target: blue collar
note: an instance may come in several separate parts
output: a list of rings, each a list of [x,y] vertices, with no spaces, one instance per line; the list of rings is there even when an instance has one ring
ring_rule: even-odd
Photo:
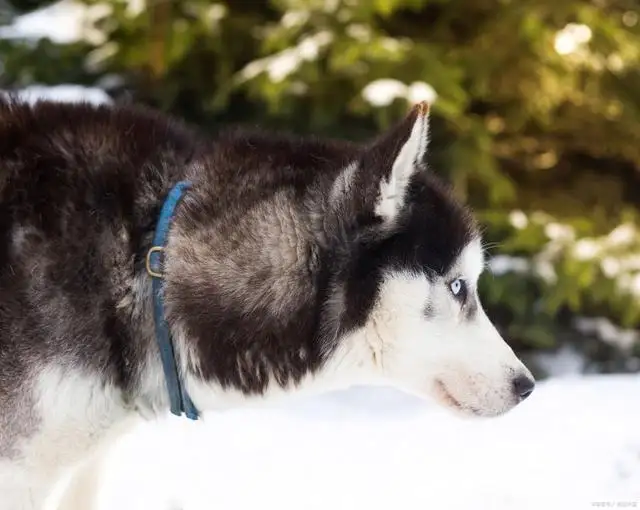
[[[164,251],[171,222],[176,208],[184,194],[192,185],[187,181],[181,181],[171,189],[163,205],[157,222],[153,244],[147,254],[146,261],[146,268],[148,273],[152,278],[152,283],[156,339],[159,349],[170,402],[170,409],[173,414],[180,416],[184,414],[191,420],[199,419],[199,414],[188,394],[181,379],[175,356],[173,343],[170,331],[164,315],[163,277],[160,260],[161,255]]]

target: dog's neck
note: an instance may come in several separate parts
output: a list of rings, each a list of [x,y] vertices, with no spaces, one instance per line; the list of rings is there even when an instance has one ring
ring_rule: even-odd
[[[248,405],[267,405],[294,397],[325,393],[360,384],[385,384],[375,374],[375,360],[371,355],[371,351],[362,347],[371,343],[356,337],[367,332],[355,333],[351,339],[348,335],[337,350],[320,370],[306,373],[297,384],[291,384],[283,387],[273,377],[263,392],[248,395],[239,389],[231,387],[224,388],[218,381],[202,377],[201,364],[205,363],[180,327],[172,327],[176,359],[187,390],[199,411],[217,410]],[[145,417],[151,418],[169,411],[169,400],[158,348],[154,334],[154,324],[151,285],[151,279],[144,271],[137,275],[133,288],[134,296],[130,308],[134,331],[143,355],[131,397],[138,412]]]
[[[253,342],[230,348],[235,342],[225,342],[226,347],[218,351],[215,347],[216,338],[213,333],[221,334],[223,329],[212,323],[210,328],[200,332],[199,339],[191,338],[181,323],[181,311],[174,308],[168,315],[177,365],[187,391],[199,411],[238,405],[249,402],[269,401],[298,393],[320,393],[361,383],[371,384],[375,361],[367,346],[373,343],[347,337],[341,341],[335,351],[326,355],[326,361],[314,367],[298,360],[295,370],[305,369],[298,381],[286,380],[274,373],[267,374],[267,383],[258,388],[248,383],[246,378],[257,377],[251,372],[265,369],[254,365],[248,349],[255,349],[257,344]],[[156,415],[169,409],[168,393],[155,332],[153,309],[152,279],[147,273],[144,267],[140,267],[132,284],[127,314],[131,322],[132,336],[138,344],[137,349],[141,354],[131,390],[131,397],[142,414]],[[267,367],[288,363],[284,358],[299,352],[300,360],[304,360],[309,344],[309,338],[299,338],[299,348],[287,341],[284,352],[271,352]],[[216,282],[215,292],[223,294],[215,296],[218,300],[237,300],[238,287],[225,288],[229,276],[223,272],[219,282],[214,270],[202,274]],[[321,336],[331,336],[337,333],[339,319],[337,310],[330,310],[323,315]],[[218,373],[214,367],[220,366],[221,358],[224,365],[237,366],[237,376],[231,383],[219,384],[229,375]],[[203,265],[214,266],[218,254],[214,249],[218,244],[200,243],[208,249],[202,260]],[[172,270],[180,259],[181,250],[168,250],[165,254],[165,270]],[[171,276],[174,280],[185,273],[179,265],[167,281],[167,294],[172,295]],[[307,271],[304,267],[284,280],[300,281],[300,273]],[[181,246],[198,247],[190,237],[181,241]],[[258,344],[266,341],[260,338],[261,332],[258,328],[255,332]],[[292,324],[301,323],[296,317],[288,317]],[[138,258],[148,250],[149,246],[143,246]],[[277,274],[292,270],[290,264]],[[277,218],[277,226],[282,227],[283,219]],[[191,172],[195,172],[199,167],[192,165]],[[250,335],[254,329],[241,334]],[[203,300],[202,306],[206,306],[208,300]],[[232,293],[225,297],[227,291]]]
[[[131,321],[132,336],[137,344],[135,351],[139,354],[137,361],[138,366],[134,378],[131,383],[130,396],[131,401],[141,414],[146,417],[154,416],[169,409],[169,400],[159,350],[155,336],[153,309],[152,284],[151,278],[144,269],[140,269],[134,278],[131,287],[131,297],[127,305],[127,313]]]

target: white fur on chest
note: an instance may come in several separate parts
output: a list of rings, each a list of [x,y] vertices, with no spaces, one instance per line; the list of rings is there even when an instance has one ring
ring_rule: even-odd
[[[130,413],[124,405],[120,391],[97,376],[84,372],[79,369],[52,365],[41,369],[32,381],[32,394],[35,405],[33,411],[38,424],[35,434],[19,440],[15,458],[0,460],[0,510],[40,510],[47,496],[58,480],[78,462],[82,460],[106,435],[115,424],[121,422]]]

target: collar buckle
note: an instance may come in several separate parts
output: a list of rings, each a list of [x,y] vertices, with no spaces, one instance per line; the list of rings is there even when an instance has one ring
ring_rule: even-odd
[[[146,258],[145,264],[147,273],[152,277],[157,278],[163,278],[163,274],[159,268],[157,271],[154,269],[154,265],[156,268],[160,265],[155,266],[151,260],[154,253],[164,253],[165,250],[163,246],[152,246],[147,253]]]

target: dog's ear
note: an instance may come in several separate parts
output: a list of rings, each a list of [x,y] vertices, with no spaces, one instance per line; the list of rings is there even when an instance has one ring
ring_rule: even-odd
[[[351,215],[347,223],[360,222],[382,224],[388,226],[392,225],[405,205],[407,192],[411,178],[415,173],[424,170],[429,131],[429,107],[427,103],[421,103],[413,107],[405,118],[363,150],[361,157],[346,168],[338,177],[334,183],[330,199],[333,210],[343,215]]]
[[[372,145],[365,153],[361,161],[362,174],[371,176],[378,188],[375,198],[374,213],[385,221],[393,221],[404,205],[406,193],[411,177],[418,171],[423,168],[428,142],[429,114],[429,107],[427,103],[420,103],[413,108],[407,117]]]

